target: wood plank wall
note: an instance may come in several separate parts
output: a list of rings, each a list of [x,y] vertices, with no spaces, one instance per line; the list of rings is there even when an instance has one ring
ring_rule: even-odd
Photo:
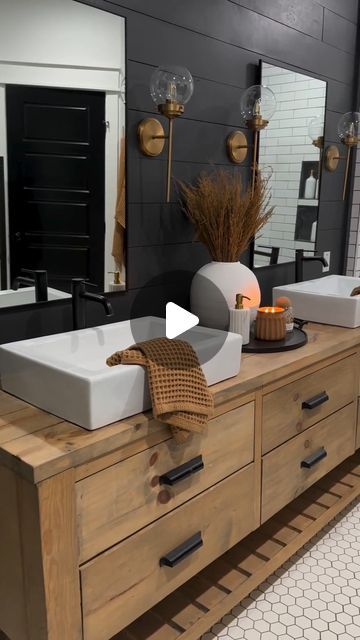
[[[243,89],[255,82],[257,65],[262,57],[275,64],[283,64],[328,81],[328,108],[326,116],[326,145],[337,140],[336,124],[340,114],[353,108],[354,86],[357,81],[357,44],[358,0],[179,0],[78,0],[127,18],[128,146],[128,293],[114,300],[115,320],[127,318],[129,314],[162,313],[164,302],[169,298],[180,304],[186,304],[191,273],[209,260],[206,249],[193,241],[193,232],[179,208],[175,189],[170,206],[163,203],[165,176],[165,156],[155,159],[144,158],[137,148],[136,130],[139,120],[156,112],[149,94],[149,80],[152,70],[163,62],[171,61],[188,66],[195,79],[195,93],[183,116],[175,123],[174,174],[177,179],[192,180],[210,165],[229,166],[224,142],[228,133],[239,126],[239,100]],[[318,249],[331,251],[331,272],[340,273],[343,269],[348,207],[340,198],[345,162],[341,162],[337,173],[323,173],[318,231]],[[0,341],[6,341],[71,329],[71,315],[68,303],[33,311],[2,311],[0,318]],[[294,265],[281,265],[257,271],[265,300],[269,301],[273,285],[294,281]],[[88,311],[89,326],[104,322],[103,310],[92,304]],[[308,264],[305,277],[317,277],[321,272],[319,264]],[[249,165],[236,169],[246,178],[249,174]]]

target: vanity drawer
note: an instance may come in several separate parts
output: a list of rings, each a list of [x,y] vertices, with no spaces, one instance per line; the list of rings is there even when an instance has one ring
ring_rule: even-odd
[[[355,448],[356,406],[353,402],[296,437],[263,457],[262,492],[262,523],[268,519],[324,475],[352,454]]]
[[[357,394],[357,360],[356,355],[352,355],[280,388],[264,396],[263,403],[262,453],[265,454],[308,428],[332,413],[345,406],[354,400]]]
[[[251,464],[159,520],[88,563],[81,568],[81,581],[83,605],[84,640],[106,640],[166,596],[239,541],[260,524],[255,521],[254,497],[255,483],[254,464]]]
[[[172,438],[87,478],[77,483],[76,488],[78,536],[81,563],[122,540],[253,461],[254,455],[254,403],[252,402],[211,420],[206,433],[193,435],[184,445],[179,446]]]

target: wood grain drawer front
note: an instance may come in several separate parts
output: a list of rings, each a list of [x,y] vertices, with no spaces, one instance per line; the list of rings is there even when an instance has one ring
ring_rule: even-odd
[[[356,443],[356,450],[360,448],[360,398],[358,401],[357,426]]]
[[[357,359],[355,354],[280,388],[264,396],[263,405],[262,454],[266,453],[300,433],[332,413],[353,401],[357,394]]]
[[[80,558],[81,563],[119,542],[241,468],[253,461],[254,451],[254,403],[252,402],[214,419],[210,423],[206,434],[192,436],[191,440],[183,446],[179,446],[171,439],[136,455],[77,483],[77,515]]]
[[[353,453],[355,449],[356,403],[353,402],[290,441],[263,457],[262,496],[262,523],[267,520],[311,485]]]
[[[106,640],[147,610],[260,525],[255,520],[254,500],[255,478],[253,463],[180,507],[85,565],[81,569],[81,577],[83,604],[84,640]],[[167,566],[169,559],[175,562],[175,566]]]

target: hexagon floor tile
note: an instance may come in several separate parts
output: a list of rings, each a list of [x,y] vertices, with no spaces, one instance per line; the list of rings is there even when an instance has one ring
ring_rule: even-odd
[[[297,640],[360,640],[360,501],[356,500],[344,511],[340,514],[288,561],[228,614],[207,633],[203,635],[201,640]]]

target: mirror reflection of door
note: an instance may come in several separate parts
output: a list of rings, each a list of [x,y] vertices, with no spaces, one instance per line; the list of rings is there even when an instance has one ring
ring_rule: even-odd
[[[47,269],[49,285],[63,291],[70,291],[72,277],[81,277],[97,285],[100,291],[104,290],[104,250],[105,228],[104,204],[105,120],[105,94],[98,92],[19,86],[6,87],[8,159],[9,230],[10,238],[10,282],[20,274],[22,269]]]
[[[125,177],[126,123],[126,75],[125,18],[73,0],[0,0],[0,308],[33,303],[37,300],[34,270],[48,271],[48,298],[49,302],[68,298],[72,278],[79,277],[95,284],[98,291],[122,293],[126,287],[126,181]],[[29,269],[33,274],[21,274],[22,269]]]

